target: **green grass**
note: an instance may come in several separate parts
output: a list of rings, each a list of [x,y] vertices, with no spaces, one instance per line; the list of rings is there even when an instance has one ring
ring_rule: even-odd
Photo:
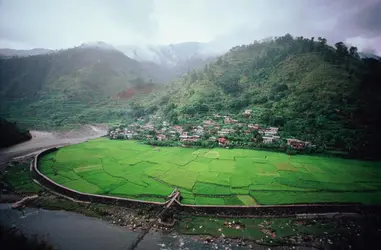
[[[29,163],[19,163],[15,165],[6,169],[6,170],[1,177],[1,180],[3,180],[8,183],[15,192],[20,193],[37,193],[43,189],[40,186],[33,182],[30,176],[29,165]]]
[[[307,203],[353,203],[376,204],[381,203],[381,166],[379,162],[366,162],[334,158],[311,156],[290,156],[279,153],[241,149],[201,149],[166,147],[157,148],[131,141],[119,141],[102,138],[66,147],[42,157],[39,163],[40,170],[50,178],[59,183],[82,192],[111,195],[146,200],[165,201],[166,196],[177,186],[180,190],[185,204],[211,205],[261,205]],[[10,180],[16,186],[21,185],[28,177],[16,176]]]
[[[198,194],[205,195],[230,195],[230,188],[227,186],[217,185],[205,183],[197,182],[193,188],[192,191],[195,195],[200,195]]]

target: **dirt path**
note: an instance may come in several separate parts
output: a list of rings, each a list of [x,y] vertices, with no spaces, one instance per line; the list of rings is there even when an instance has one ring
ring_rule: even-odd
[[[62,132],[31,131],[32,139],[28,141],[6,148],[0,150],[0,163],[3,163],[17,157],[23,157],[28,155],[32,155],[37,152],[43,149],[56,146],[61,146],[78,143],[85,141],[89,139],[97,138],[103,136],[107,134],[107,128],[104,126],[86,125],[78,129]]]

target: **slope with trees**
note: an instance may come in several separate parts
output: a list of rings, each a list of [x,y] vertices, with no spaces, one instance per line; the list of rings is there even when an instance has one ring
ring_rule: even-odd
[[[329,46],[324,38],[313,38],[293,37],[288,34],[277,38],[233,48],[226,54],[200,70],[190,72],[177,82],[167,86],[162,95],[157,95],[156,103],[171,122],[186,123],[191,119],[197,119],[211,113],[238,113],[247,108],[252,108],[254,112],[251,121],[265,125],[281,127],[282,137],[295,137],[321,145],[328,149],[338,149],[350,152],[352,156],[374,156],[380,146],[380,125],[381,101],[379,97],[381,93],[381,61],[373,59],[360,59],[356,47],[347,48],[342,42],[336,43],[334,47]]]

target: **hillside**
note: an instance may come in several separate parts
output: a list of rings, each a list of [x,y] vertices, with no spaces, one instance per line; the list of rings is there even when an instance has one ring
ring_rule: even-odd
[[[380,146],[380,133],[378,129],[381,124],[380,117],[381,97],[381,61],[372,59],[360,59],[354,46],[348,49],[343,43],[337,43],[335,48],[328,46],[325,39],[320,37],[317,41],[300,37],[296,38],[288,35],[274,39],[233,48],[229,52],[201,70],[193,71],[169,86],[149,104],[160,108],[170,121],[184,124],[191,123],[195,120],[201,120],[213,113],[232,114],[240,114],[246,107],[254,110],[251,121],[266,126],[279,126],[282,137],[294,137],[311,141],[328,149],[336,149],[348,151],[355,155],[374,155]]]
[[[119,108],[118,100],[128,99],[135,95],[142,93],[146,94],[156,87],[154,77],[150,77],[139,62],[129,58],[119,51],[111,49],[103,49],[90,46],[81,46],[72,49],[64,50],[54,53],[27,57],[4,59],[0,60],[0,73],[1,77],[0,88],[0,116],[6,118],[19,121],[27,126],[50,128],[63,126],[70,124],[89,122],[101,122],[120,119],[124,114]],[[131,93],[126,96],[124,92]]]

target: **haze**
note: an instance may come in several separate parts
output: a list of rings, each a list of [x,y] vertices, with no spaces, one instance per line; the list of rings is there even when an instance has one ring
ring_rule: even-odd
[[[330,43],[341,41],[357,46],[361,50],[381,54],[381,1],[375,0],[333,0],[293,0],[289,1],[277,0],[188,0],[133,0],[129,1],[117,0],[83,0],[79,1],[71,0],[33,0],[0,0],[0,48],[26,49],[37,48],[58,49],[76,46],[82,43],[94,41],[102,41],[115,45],[170,44],[190,41],[203,42],[211,42],[218,48],[225,49],[236,45],[249,43],[256,39],[262,39],[269,36],[277,36],[289,33],[295,36],[316,37],[321,36],[327,38]]]

